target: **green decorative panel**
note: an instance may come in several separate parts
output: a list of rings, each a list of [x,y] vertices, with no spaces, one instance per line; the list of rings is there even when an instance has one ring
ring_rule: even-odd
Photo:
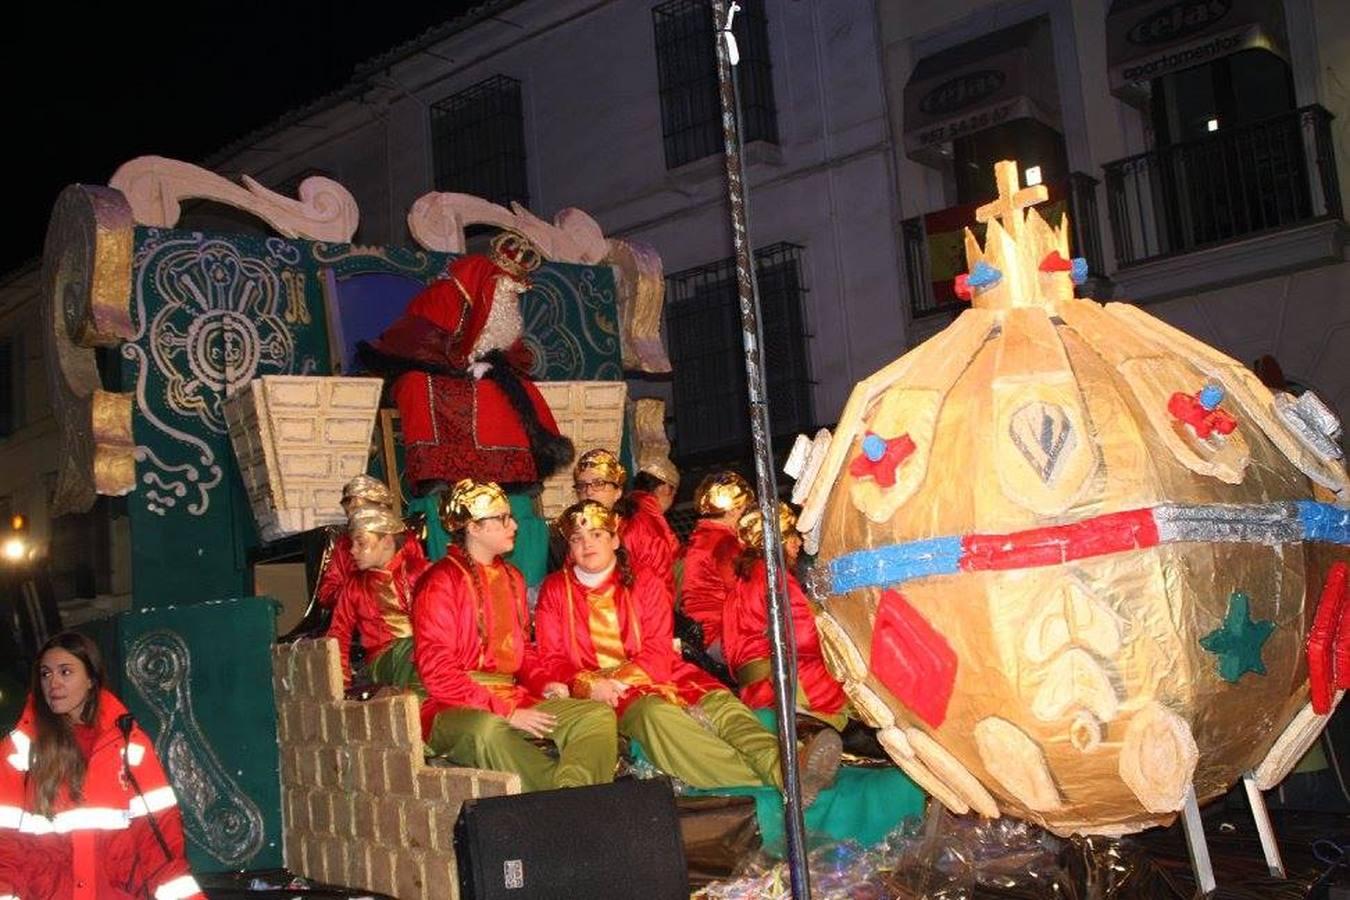
[[[113,688],[150,736],[177,794],[187,837],[189,860],[196,872],[275,868],[282,865],[279,781],[275,705],[271,675],[270,648],[275,638],[276,603],[272,599],[254,597],[127,612],[86,626],[104,650]]]
[[[263,374],[326,374],[329,356],[321,286],[314,272],[304,269],[303,241],[137,228],[133,276],[132,318],[136,336],[121,346],[123,389],[134,393],[133,436],[136,442],[136,491],[127,499],[132,531],[133,588],[137,604],[151,607],[249,594],[246,553],[258,540],[228,437],[222,406],[224,398]]]

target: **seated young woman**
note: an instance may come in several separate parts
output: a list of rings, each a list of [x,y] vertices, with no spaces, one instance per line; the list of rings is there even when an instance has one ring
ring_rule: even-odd
[[[742,515],[737,528],[743,549],[736,562],[737,582],[726,603],[723,618],[724,645],[727,661],[735,676],[743,703],[754,709],[773,708],[775,702],[770,659],[767,576],[764,555],[763,516],[757,507]],[[789,505],[779,502],[778,512],[786,567],[786,581],[796,649],[798,711],[821,720],[842,731],[848,722],[848,700],[842,689],[826,667],[815,622],[815,611],[792,571],[802,548],[802,538],[796,529],[796,515]]]
[[[616,709],[619,732],[637,740],[657,768],[697,788],[769,785],[782,789],[782,777],[777,740],[729,690],[694,666],[679,659],[673,650],[671,605],[663,580],[645,569],[630,570],[621,547],[618,516],[599,502],[587,500],[568,508],[556,523],[569,548],[566,566],[543,581],[534,618],[542,678],[566,684],[573,696],[598,700]],[[802,796],[807,803],[832,780],[841,755],[838,735],[826,729],[802,753]]]

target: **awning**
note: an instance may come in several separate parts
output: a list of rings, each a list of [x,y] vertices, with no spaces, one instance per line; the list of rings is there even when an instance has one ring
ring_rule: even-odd
[[[1136,84],[1245,50],[1259,48],[1287,57],[1284,23],[1280,0],[1113,0],[1107,20],[1108,49],[1111,89],[1116,94],[1130,94]]]
[[[940,149],[955,138],[1018,118],[1035,118],[1054,128],[1060,128],[1058,94],[1048,18],[1041,17],[1014,25],[925,57],[917,63],[904,90],[904,140],[907,156],[926,162],[938,157]]]

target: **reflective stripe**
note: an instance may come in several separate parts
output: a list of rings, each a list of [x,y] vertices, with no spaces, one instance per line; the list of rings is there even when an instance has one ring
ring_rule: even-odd
[[[155,900],[181,900],[201,892],[199,885],[191,875],[185,875],[173,879],[158,887],[154,893]]]
[[[85,830],[124,830],[129,827],[132,816],[127,810],[110,808],[88,807],[63,811],[50,818],[44,817],[14,806],[0,806],[0,828],[6,828],[24,833],[38,835],[55,833],[62,834]]]
[[[177,804],[176,797],[171,786],[168,785],[145,792],[142,796],[133,797],[129,805],[129,815],[134,818],[173,807]]]
[[[8,756],[7,759],[11,766],[18,771],[23,772],[28,771],[31,748],[31,740],[27,734],[17,729],[11,732],[9,736],[15,747],[16,752]]]
[[[129,742],[124,751],[126,761],[131,766],[139,766],[146,754],[146,747],[136,742]]]

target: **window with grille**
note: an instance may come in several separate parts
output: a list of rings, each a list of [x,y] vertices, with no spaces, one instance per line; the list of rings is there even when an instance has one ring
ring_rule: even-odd
[[[722,151],[723,142],[712,11],[708,0],[670,0],[653,8],[654,27],[666,165],[674,168]],[[733,25],[741,60],[735,70],[740,82],[742,141],[765,141],[777,144],[778,136],[772,84],[767,24],[763,0],[741,0]]]
[[[517,80],[498,74],[444,99],[431,107],[431,119],[436,190],[467,193],[504,205],[514,201],[528,207],[528,195],[521,87]]]
[[[750,433],[743,344],[734,259],[726,260],[670,275],[667,284],[667,322],[673,372],[673,398],[676,432],[675,449],[682,462],[717,453],[740,454],[750,447]],[[804,288],[801,273],[801,247],[783,242],[755,252],[763,337],[763,363],[766,375],[771,427],[775,437],[789,436],[814,427],[803,311]]]

